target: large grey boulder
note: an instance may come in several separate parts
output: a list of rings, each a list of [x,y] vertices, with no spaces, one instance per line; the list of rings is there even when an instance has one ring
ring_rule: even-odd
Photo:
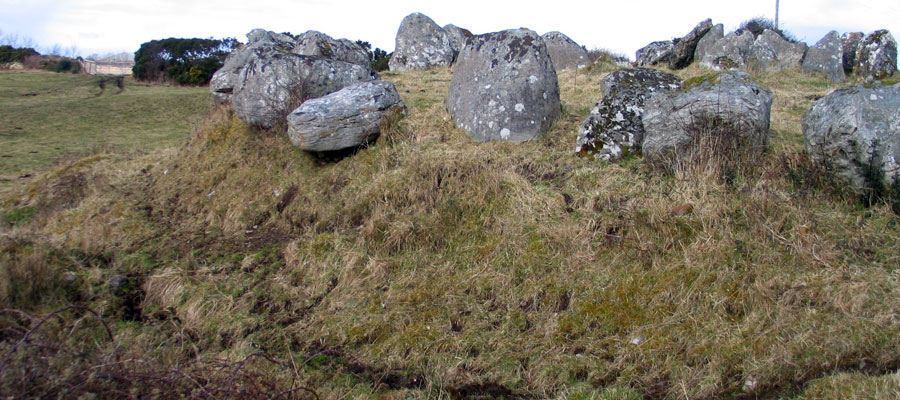
[[[239,118],[251,125],[267,128],[277,126],[294,109],[306,100],[320,97],[357,83],[376,79],[377,75],[371,69],[356,64],[291,53],[277,53],[270,56],[250,59],[235,79],[241,84],[236,86],[231,101],[235,112]]]
[[[254,28],[247,36],[250,42],[245,46],[230,53],[227,57],[222,68],[215,72],[210,82],[210,90],[215,101],[222,104],[229,103],[233,92],[243,84],[238,78],[241,71],[251,60],[261,58],[268,58],[280,53],[294,53],[298,45],[291,36]]]
[[[790,68],[799,67],[807,50],[807,45],[803,43],[793,43],[785,39],[777,33],[771,30],[766,29],[757,37],[751,46],[749,52],[746,62],[748,68],[754,71],[763,71],[782,70]]]
[[[457,54],[461,51],[466,44],[467,40],[473,36],[474,36],[469,30],[450,24],[443,26],[443,30],[449,35],[454,52]]]
[[[389,82],[379,80],[356,84],[319,98],[305,102],[288,116],[288,134],[293,144],[301,149],[308,151],[332,151],[356,147],[368,143],[379,135],[383,120],[397,114],[405,113],[405,107],[394,85]]]
[[[546,45],[555,68],[557,72],[574,69],[590,64],[587,52],[584,48],[563,33],[556,31],[544,33],[541,37]]]
[[[454,123],[476,141],[503,141],[520,142],[540,137],[558,116],[561,110],[557,74],[543,40],[533,31],[522,28],[475,36],[470,39],[459,56],[453,74],[447,98],[447,107]]]
[[[746,59],[755,40],[754,36],[750,31],[744,30],[740,30],[728,34],[711,44],[704,44],[704,50],[699,61],[700,65],[715,70],[721,70],[744,69],[746,65]]]
[[[856,66],[856,58],[860,42],[865,38],[865,34],[862,32],[849,32],[843,34],[841,37],[843,53],[843,66],[846,74],[852,73]]]
[[[368,54],[363,48],[346,39],[336,40],[325,34],[314,31],[309,31],[295,38],[287,35],[259,29],[255,29],[246,35],[250,41],[245,47],[236,50],[227,56],[224,65],[213,76],[210,83],[210,90],[216,102],[224,104],[230,102],[233,93],[240,89],[243,83],[239,78],[243,69],[253,60],[260,59],[269,59],[286,54],[295,54],[313,56],[347,62],[369,68]]]
[[[707,54],[712,51],[718,41],[724,38],[724,24],[716,24],[701,38],[696,47],[695,52],[694,59],[701,62]]]
[[[843,177],[855,189],[865,189],[874,183],[872,179],[881,175],[883,185],[890,185],[900,179],[900,107],[900,83],[892,86],[877,86],[870,88],[859,86],[839,89],[818,100],[805,114],[802,127],[808,155],[811,160]]]
[[[676,76],[653,69],[637,68],[617,71],[606,76],[601,82],[601,91],[603,96],[600,102],[596,103],[587,119],[583,122],[576,140],[576,153],[602,161],[616,161],[632,153],[639,153],[644,134],[644,127],[641,119],[646,101],[653,93],[667,92],[681,88],[681,80]]]
[[[395,44],[395,51],[389,62],[390,71],[405,71],[427,69],[437,67],[449,67],[454,62],[456,55],[450,36],[430,18],[420,13],[413,13],[404,18],[397,33]]]
[[[897,43],[889,31],[885,30],[879,30],[867,36],[860,42],[857,54],[857,68],[856,73],[869,81],[883,79],[892,76],[897,69]]]
[[[674,49],[674,43],[670,40],[662,41],[653,42],[646,46],[636,51],[636,66],[654,66],[667,63],[672,57]]]
[[[663,164],[690,156],[697,151],[709,151],[699,146],[717,144],[733,151],[752,155],[763,151],[768,141],[770,113],[773,97],[770,91],[753,82],[746,73],[726,73],[707,77],[690,87],[686,87],[680,91],[653,93],[645,105],[642,120],[645,131],[642,149],[643,156],[652,162]]]
[[[353,42],[347,39],[334,39],[328,35],[317,31],[307,31],[296,38],[298,48],[295,52],[298,54],[314,56],[336,60],[365,66],[369,66],[368,52],[365,49]]]
[[[704,35],[706,35],[713,26],[711,19],[706,19],[698,24],[694,29],[685,36],[675,41],[671,57],[668,62],[669,67],[674,70],[682,69],[688,67],[694,60],[695,51],[698,44]]]
[[[835,31],[831,31],[820,40],[813,47],[809,48],[802,63],[802,70],[806,73],[812,73],[819,72],[824,73],[831,80],[835,82],[841,81],[846,77],[843,66],[843,55],[842,42],[839,34]]]

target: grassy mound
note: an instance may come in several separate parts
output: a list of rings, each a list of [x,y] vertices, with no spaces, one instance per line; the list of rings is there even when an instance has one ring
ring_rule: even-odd
[[[234,371],[240,386],[218,397],[266,396],[287,392],[298,398],[593,398],[842,397],[847,393],[896,394],[898,365],[900,232],[898,218],[885,203],[864,207],[853,198],[814,184],[818,173],[804,162],[799,120],[814,99],[833,87],[824,79],[791,72],[755,76],[776,93],[771,150],[751,168],[734,172],[713,161],[662,173],[635,157],[618,164],[601,164],[573,156],[574,135],[599,93],[599,82],[608,68],[594,68],[560,75],[564,114],[545,138],[520,145],[499,143],[475,144],[452,125],[442,103],[451,75],[445,70],[387,74],[410,108],[408,117],[386,130],[376,144],[335,162],[293,149],[284,135],[251,129],[223,108],[214,112],[181,148],[142,156],[101,153],[66,164],[0,195],[4,224],[0,238],[0,304],[21,311],[0,313],[0,325],[6,328],[0,347],[2,394],[38,393],[33,378],[58,375],[50,393],[112,393],[112,381],[141,394],[152,376],[172,385],[170,396],[216,397],[225,372]],[[30,332],[58,343],[56,353],[22,339]],[[91,308],[103,321],[84,309],[70,309],[49,319],[36,317],[70,305]],[[58,361],[45,364],[28,361],[37,353]],[[686,78],[703,73],[691,67],[680,73]],[[93,376],[81,372],[112,365]]]

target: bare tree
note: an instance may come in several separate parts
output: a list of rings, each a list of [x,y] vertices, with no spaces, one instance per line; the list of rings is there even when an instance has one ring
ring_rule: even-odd
[[[59,43],[55,43],[46,53],[50,55],[61,56],[63,52],[62,47]]]
[[[74,44],[65,50],[65,56],[71,58],[77,58],[79,53],[77,45]]]

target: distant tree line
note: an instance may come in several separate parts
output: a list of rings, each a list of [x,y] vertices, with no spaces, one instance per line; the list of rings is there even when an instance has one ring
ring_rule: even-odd
[[[15,47],[8,45],[0,45],[0,64],[9,63],[21,63],[25,68],[32,69],[40,69],[55,72],[66,72],[77,73],[81,72],[81,65],[77,59],[55,55],[42,55],[33,48],[29,47]]]
[[[362,47],[367,51],[371,68],[374,70],[379,72],[388,70],[389,66],[388,65],[390,58],[393,53],[389,53],[376,47],[373,51],[370,43],[362,40],[357,40],[356,44]]]
[[[8,45],[2,45],[0,48],[0,63],[8,63],[17,62],[22,63],[28,56],[39,56],[40,54],[34,49],[29,47],[25,48],[18,48]]]
[[[133,68],[133,75],[137,80],[164,82],[172,82],[183,85],[203,85],[208,84],[216,70],[223,66],[226,56],[241,44],[235,38],[217,39],[207,39],[193,38],[189,39],[173,38],[144,42],[135,54],[135,64]]]

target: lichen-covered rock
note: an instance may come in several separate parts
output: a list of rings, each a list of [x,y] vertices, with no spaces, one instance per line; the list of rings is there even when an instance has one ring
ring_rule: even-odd
[[[450,24],[443,26],[443,30],[449,35],[454,51],[457,55],[463,48],[466,44],[467,40],[473,36],[474,36],[469,30]]]
[[[251,58],[241,70],[236,79],[241,84],[236,87],[231,99],[234,110],[239,118],[251,125],[268,128],[278,125],[294,109],[306,100],[320,97],[357,83],[376,79],[377,75],[371,69],[358,65],[327,59],[290,53],[276,53],[270,56]]]
[[[773,99],[771,92],[750,80],[746,73],[726,73],[696,78],[685,82],[683,90],[664,93],[654,93],[645,104],[642,120],[645,131],[641,154],[651,162],[663,164],[682,158],[699,149],[695,146],[703,143],[716,142],[727,144],[733,151],[754,154],[763,151],[768,141],[770,112]]]
[[[753,35],[750,31],[740,30],[728,34],[722,38],[717,40],[712,44],[705,48],[702,58],[699,61],[701,66],[716,70],[724,70],[743,69],[746,65],[746,60],[748,56],[755,39]]]
[[[561,32],[553,31],[545,34],[541,36],[546,45],[555,68],[559,72],[565,70],[575,69],[590,64],[587,51],[573,40]]]
[[[641,119],[644,109],[644,104],[652,93],[676,90],[682,86],[679,77],[653,69],[638,68],[616,71],[606,76],[601,82],[602,99],[593,108],[581,127],[576,142],[576,154],[604,161],[616,161],[630,153],[639,153],[644,134],[644,128]]]
[[[301,149],[308,151],[332,151],[356,147],[368,143],[380,134],[382,120],[396,113],[405,113],[405,107],[394,85],[389,82],[379,80],[356,84],[319,98],[305,102],[288,116],[288,134],[293,144]]]
[[[522,28],[475,36],[470,39],[459,56],[453,74],[447,98],[447,107],[454,123],[476,141],[503,141],[520,142],[540,137],[558,116],[561,110],[557,75],[544,42],[535,32]]]
[[[230,102],[233,92],[243,84],[238,78],[241,71],[252,59],[261,58],[268,58],[281,53],[294,53],[297,48],[297,44],[291,36],[254,28],[247,36],[250,42],[245,46],[230,53],[227,57],[222,68],[215,72],[210,82],[210,90],[216,102],[224,104]]]
[[[653,42],[636,51],[636,66],[654,66],[667,63],[672,56],[674,48],[674,43],[670,40]]]
[[[856,66],[856,58],[860,42],[865,38],[865,34],[862,32],[848,32],[841,35],[843,57],[843,67],[846,74],[850,74]]]
[[[439,67],[449,67],[454,62],[457,53],[454,49],[450,36],[430,18],[420,13],[413,13],[404,18],[397,33],[395,44],[395,51],[389,62],[390,71],[403,71],[418,70]]]
[[[294,53],[320,57],[366,66],[370,65],[367,51],[363,48],[355,43],[347,39],[335,39],[323,33],[316,31],[307,31],[296,38],[298,48]]]
[[[856,73],[860,76],[864,77],[867,81],[883,79],[892,76],[897,69],[897,44],[894,38],[888,30],[879,30],[867,36],[860,42],[857,54],[857,68]]]
[[[754,71],[764,71],[781,70],[795,67],[799,67],[807,50],[807,45],[803,43],[793,43],[785,39],[777,33],[771,30],[766,29],[757,37],[751,46],[749,52],[746,62],[748,68]]]
[[[802,68],[803,72],[808,73],[820,72],[825,74],[829,79],[837,83],[846,77],[843,66],[843,55],[842,42],[839,34],[835,31],[831,31],[807,51],[802,63]]]
[[[245,46],[229,54],[223,66],[213,76],[210,83],[210,90],[216,102],[225,104],[230,102],[233,93],[240,89],[243,83],[239,78],[242,70],[254,59],[270,59],[282,54],[293,54],[313,56],[347,62],[369,68],[368,54],[363,48],[346,39],[336,40],[325,34],[314,31],[309,31],[301,35],[296,39],[290,36],[260,29],[255,29],[246,35],[250,42]]]
[[[675,41],[671,56],[668,61],[669,67],[674,70],[682,69],[687,67],[694,61],[694,57],[697,45],[704,35],[706,35],[713,26],[711,19],[706,19],[698,24],[694,29],[685,36]]]
[[[883,185],[892,185],[900,179],[900,107],[900,83],[892,86],[877,86],[869,88],[862,86],[850,87],[837,90],[818,100],[805,114],[802,127],[808,155],[812,161],[844,178],[853,188],[864,190],[879,182],[871,180],[881,177]]]
[[[718,41],[724,38],[724,24],[716,24],[701,38],[696,47],[695,51],[694,60],[701,62],[707,54],[711,52],[716,45]]]

